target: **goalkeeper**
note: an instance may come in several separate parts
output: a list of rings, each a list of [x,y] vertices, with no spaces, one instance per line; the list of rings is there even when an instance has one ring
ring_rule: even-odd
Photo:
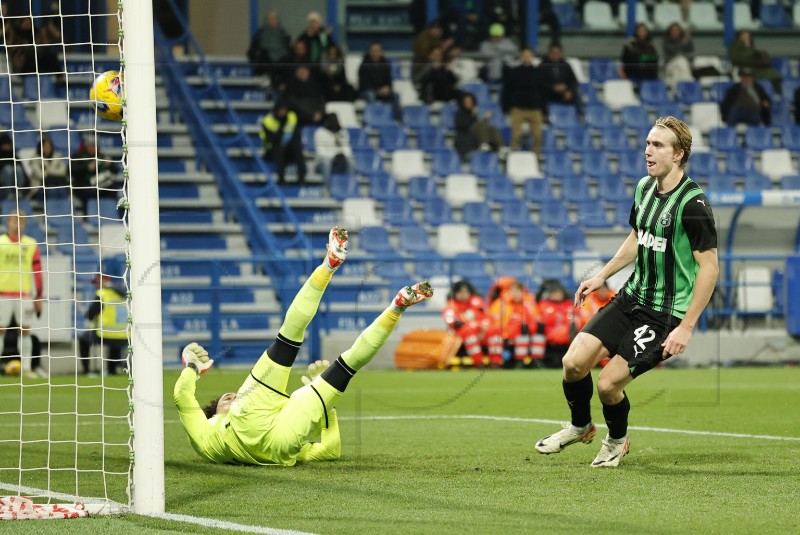
[[[212,366],[213,362],[202,347],[194,342],[184,349],[182,356],[185,366],[174,388],[174,399],[183,425],[196,452],[202,457],[218,463],[232,463],[293,466],[297,461],[335,460],[340,457],[341,445],[335,407],[353,375],[371,360],[386,341],[407,307],[432,297],[433,289],[425,282],[401,289],[390,306],[359,336],[352,347],[346,351],[331,365],[326,361],[318,361],[308,366],[310,378],[303,378],[306,385],[289,395],[286,390],[291,369],[304,337],[304,333],[316,312],[323,294],[334,273],[347,257],[347,232],[335,226],[329,234],[328,252],[324,261],[311,275],[295,297],[289,308],[276,340],[260,358],[236,393],[226,393],[202,409],[195,398],[195,381]]]

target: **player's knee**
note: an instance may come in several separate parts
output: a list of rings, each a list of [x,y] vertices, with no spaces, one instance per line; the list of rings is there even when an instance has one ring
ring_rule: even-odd
[[[569,382],[577,381],[583,378],[588,372],[587,366],[583,360],[572,351],[568,351],[562,360],[564,379]]]
[[[622,389],[616,383],[611,380],[603,378],[602,374],[597,383],[597,387],[598,395],[602,403],[609,405],[617,404],[620,401]]]

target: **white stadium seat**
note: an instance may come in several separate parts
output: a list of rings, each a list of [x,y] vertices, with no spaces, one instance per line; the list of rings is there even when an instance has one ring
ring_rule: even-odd
[[[352,102],[338,101],[334,101],[326,103],[326,113],[335,113],[337,116],[340,124],[343,128],[360,127],[362,126],[357,117],[355,107]]]
[[[356,229],[371,226],[382,226],[382,219],[378,217],[374,199],[350,198],[344,200],[342,204],[342,217],[345,228]]]
[[[470,226],[463,224],[442,224],[437,229],[437,250],[441,255],[450,256],[460,253],[477,252],[470,238]]]
[[[398,94],[401,106],[413,105],[421,103],[416,89],[414,86],[412,81],[408,80],[393,80],[393,91]]]
[[[583,62],[580,58],[574,57],[566,57],[565,60],[570,66],[574,73],[578,83],[586,83],[590,81],[589,77],[586,73]]]
[[[583,20],[587,28],[594,30],[618,30],[619,26],[612,14],[610,5],[605,2],[589,0],[584,6],[583,11]]]
[[[392,174],[399,182],[404,183],[414,176],[426,176],[429,174],[425,167],[424,158],[424,153],[419,150],[395,150],[392,154]]]
[[[680,7],[677,3],[658,3],[655,5],[654,12],[653,21],[656,29],[664,30],[673,23],[683,23]]]
[[[66,101],[40,101],[38,108],[38,118],[39,124],[34,123],[34,126],[46,129],[54,125],[65,125],[70,123],[68,109]]]
[[[527,178],[543,176],[539,167],[538,161],[535,154],[529,151],[513,151],[508,154],[506,165],[506,174],[511,178],[514,183],[519,184],[523,183]]]
[[[702,151],[708,151],[709,147],[705,141],[703,134],[698,128],[694,126],[690,126],[690,131],[692,135],[692,150],[695,151],[701,150]]]
[[[642,2],[636,2],[635,19],[636,23],[644,23],[651,27],[651,22],[648,15],[646,5]],[[628,10],[625,2],[619,4],[619,16],[620,22],[623,27],[627,27],[627,20]]]
[[[717,31],[722,30],[724,26],[718,17],[715,5],[710,2],[692,2],[689,8],[689,23],[693,29],[705,31]]]
[[[738,284],[737,289],[737,308],[745,312],[757,312],[765,313],[771,311],[773,307],[773,298],[770,284],[771,280],[771,276],[769,268],[762,266],[746,266],[739,271],[737,279]]]
[[[356,88],[359,88],[359,79],[358,75],[361,64],[363,60],[363,54],[347,54],[345,57],[344,68],[345,66],[345,74],[348,82]]]
[[[469,174],[453,174],[446,177],[445,192],[444,198],[450,205],[456,208],[460,208],[464,203],[480,201],[484,200],[478,189],[478,180],[476,176]]]
[[[603,101],[613,110],[620,110],[626,106],[640,106],[640,101],[635,93],[633,83],[629,80],[608,80],[603,83]]]
[[[751,9],[749,2],[735,2],[733,13],[734,27],[738,30],[752,30],[759,29],[761,26],[760,21],[753,19]],[[800,4],[795,4],[795,7],[800,6]]]
[[[783,176],[799,174],[792,162],[790,150],[784,149],[766,149],[761,152],[761,172],[769,177],[774,181],[778,181]]]
[[[691,105],[690,109],[691,125],[698,129],[704,134],[708,133],[712,128],[724,126],[720,112],[719,105],[714,102],[699,102]]]

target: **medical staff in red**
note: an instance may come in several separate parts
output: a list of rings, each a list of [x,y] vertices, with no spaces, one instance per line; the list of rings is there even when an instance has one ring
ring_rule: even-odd
[[[502,354],[503,350],[503,339],[498,328],[487,313],[485,302],[469,281],[462,280],[453,284],[447,303],[442,312],[443,318],[449,329],[463,340],[463,345],[468,357],[474,366],[500,366],[503,362]]]

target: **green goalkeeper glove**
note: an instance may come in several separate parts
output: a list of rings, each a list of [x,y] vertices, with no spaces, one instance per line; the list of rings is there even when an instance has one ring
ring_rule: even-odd
[[[209,358],[208,353],[203,347],[198,344],[193,342],[185,347],[182,352],[182,361],[185,366],[194,368],[198,375],[202,374],[209,370],[213,364],[213,360]]]
[[[327,360],[318,360],[308,365],[308,376],[302,376],[301,381],[304,385],[308,385],[315,379],[325,370],[330,366],[330,362]]]

